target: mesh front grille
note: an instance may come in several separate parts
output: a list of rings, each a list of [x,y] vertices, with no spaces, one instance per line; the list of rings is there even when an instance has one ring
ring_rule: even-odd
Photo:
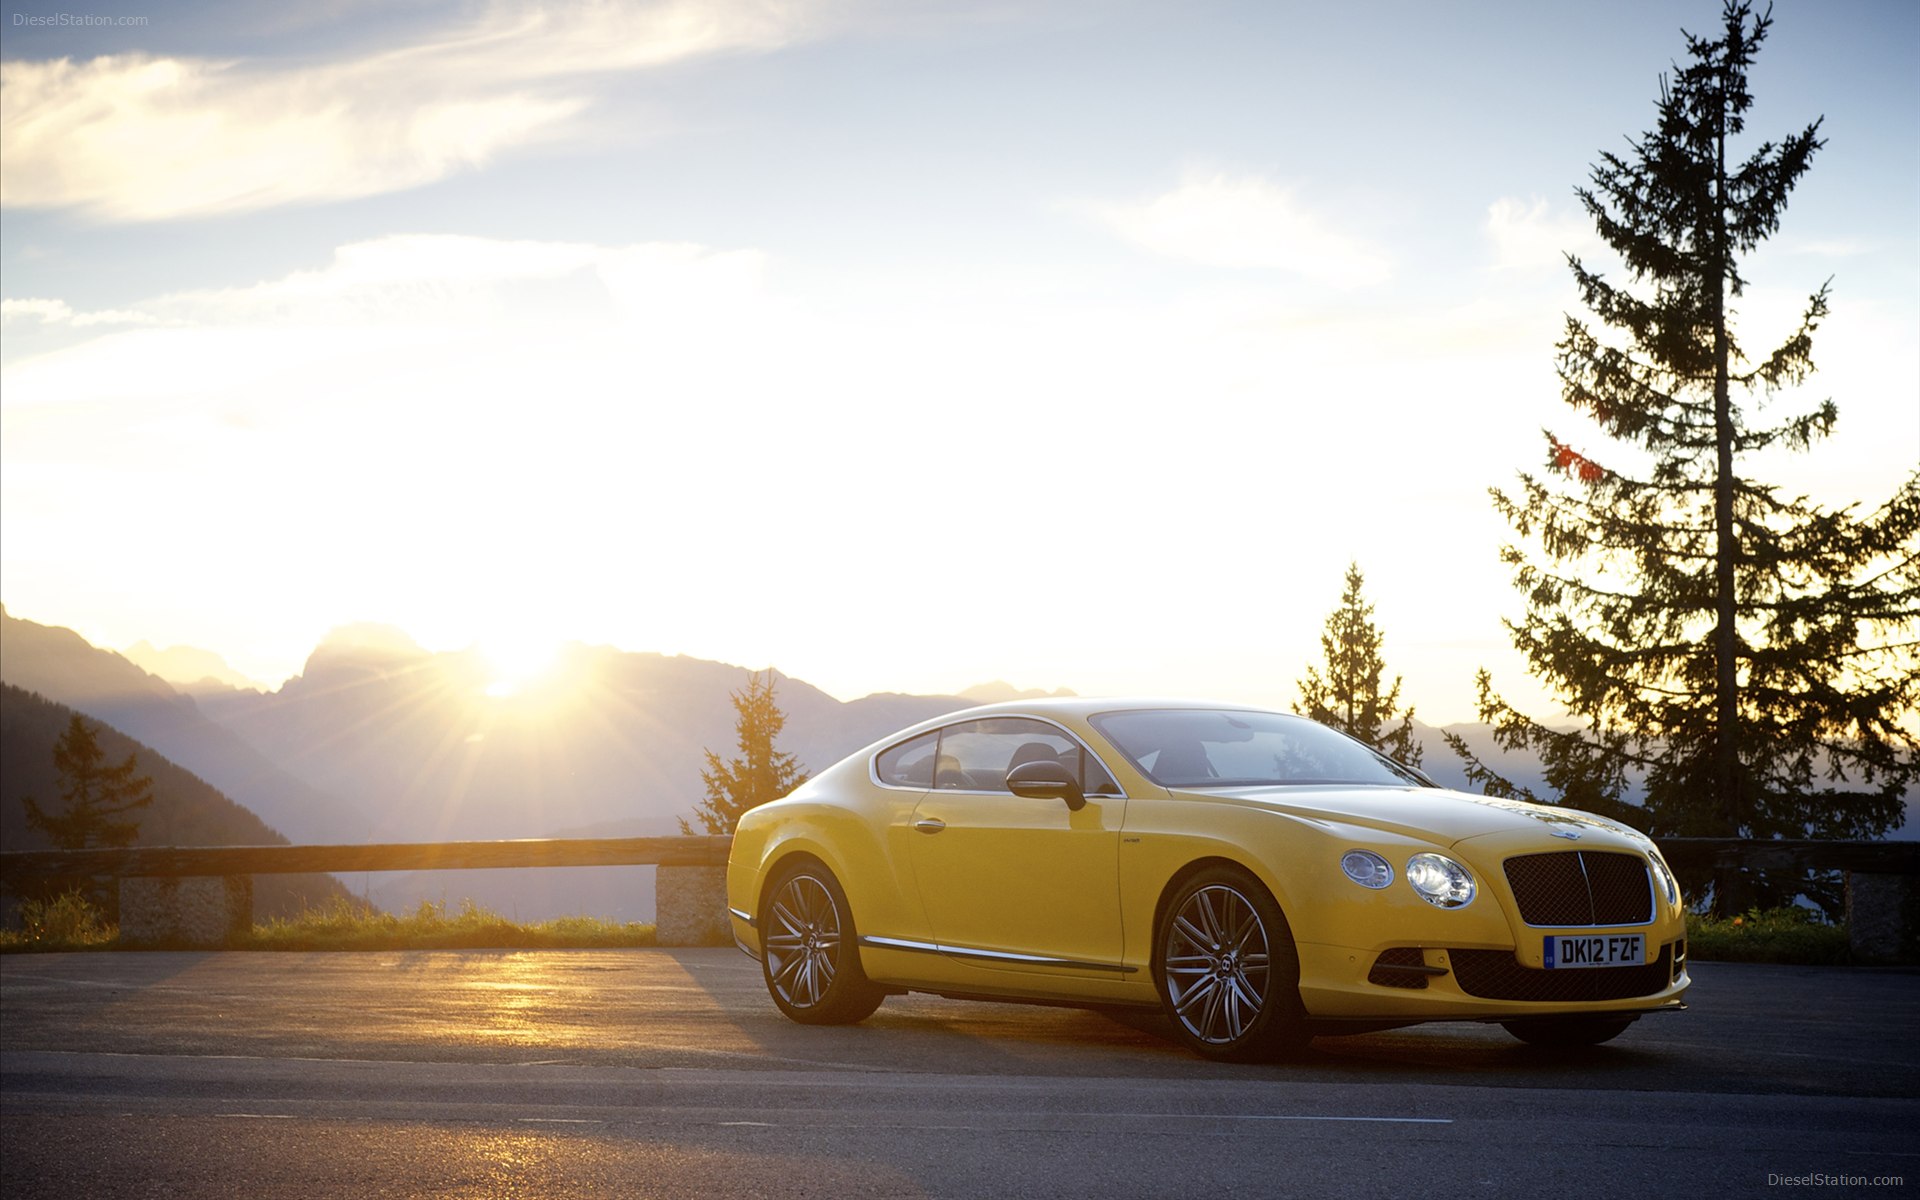
[[[1663,946],[1658,961],[1640,966],[1565,970],[1548,970],[1523,967],[1509,950],[1449,950],[1449,962],[1462,990],[1473,996],[1491,999],[1544,1002],[1616,1000],[1655,994],[1665,989],[1672,980],[1672,945]]]
[[[1593,899],[1593,925],[1626,925],[1646,923],[1653,919],[1652,893],[1647,866],[1640,856],[1616,853],[1582,852]]]
[[[1563,851],[1508,858],[1502,865],[1523,919],[1530,926],[1597,926],[1646,924],[1653,919],[1652,891],[1646,862],[1634,854],[1586,851]]]

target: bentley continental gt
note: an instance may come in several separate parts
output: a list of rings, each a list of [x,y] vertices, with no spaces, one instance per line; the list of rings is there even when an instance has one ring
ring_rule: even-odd
[[[1675,878],[1651,840],[1627,826],[1584,812],[1456,792],[1340,733],[1295,715],[1192,702],[1055,699],[984,706],[929,719],[856,753],[739,820],[726,875],[734,939],[761,963],[772,1002],[795,1022],[857,1023],[895,993],[1092,1006],[1160,1006],[1187,1047],[1223,1061],[1272,1057],[1317,1036],[1445,1020],[1496,1022],[1527,1043],[1586,1046],[1614,1038],[1644,1014],[1682,1009],[1687,978],[1684,904]]]

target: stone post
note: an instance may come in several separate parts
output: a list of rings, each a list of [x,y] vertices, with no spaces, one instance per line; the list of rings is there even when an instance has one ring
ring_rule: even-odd
[[[1849,946],[1853,961],[1866,964],[1909,963],[1920,962],[1920,875],[1847,872],[1846,900]]]
[[[733,942],[726,910],[725,866],[663,866],[656,867],[656,944],[663,946],[694,946],[729,945]]]
[[[230,937],[250,931],[252,924],[252,876],[217,877],[127,877],[119,882],[119,926],[121,942],[131,946],[153,945],[216,948],[226,945]]]

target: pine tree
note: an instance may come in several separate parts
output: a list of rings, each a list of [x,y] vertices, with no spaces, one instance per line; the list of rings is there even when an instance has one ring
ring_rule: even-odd
[[[31,797],[23,797],[29,824],[46,832],[59,849],[130,846],[138,835],[139,821],[116,819],[153,803],[152,778],[138,774],[137,755],[131,754],[118,766],[107,766],[93,728],[77,713],[55,746],[52,756],[61,781],[63,810],[50,814]]]
[[[1381,683],[1385,668],[1380,652],[1384,637],[1372,621],[1374,606],[1362,600],[1363,575],[1356,562],[1349,565],[1339,607],[1329,616],[1321,640],[1325,662],[1325,673],[1310,665],[1305,679],[1299,681],[1300,700],[1294,711],[1347,734],[1409,766],[1419,766],[1424,748],[1412,735],[1413,707],[1409,705],[1394,724],[1402,680],[1398,675],[1383,695]]]
[[[1825,508],[1755,479],[1753,458],[1768,450],[1805,451],[1833,431],[1838,411],[1831,400],[1784,415],[1762,409],[1812,374],[1812,337],[1828,311],[1828,285],[1812,294],[1793,334],[1767,355],[1751,358],[1735,338],[1735,304],[1746,287],[1740,259],[1777,230],[1788,196],[1821,145],[1820,121],[1737,162],[1731,157],[1751,102],[1747,75],[1771,22],[1744,2],[1725,4],[1720,37],[1686,36],[1689,61],[1662,83],[1657,125],[1621,156],[1605,152],[1578,195],[1635,290],[1567,256],[1581,298],[1603,330],[1570,315],[1556,354],[1564,401],[1615,443],[1605,451],[1585,451],[1547,431],[1546,471],[1521,475],[1517,495],[1494,490],[1495,505],[1524,544],[1502,549],[1527,613],[1507,626],[1517,647],[1583,728],[1556,732],[1509,707],[1481,672],[1478,707],[1503,748],[1534,748],[1561,800],[1627,817],[1656,836],[1863,837],[1882,835],[1901,815],[1901,792],[1920,775],[1914,722],[1920,667],[1913,632],[1920,619],[1920,471],[1878,509]],[[1723,909],[1787,897],[1800,884],[1746,880],[1716,876],[1716,901]],[[1490,792],[1517,792],[1449,738]],[[1624,803],[1633,783],[1645,786],[1644,807]]]
[[[732,834],[743,812],[785,795],[805,782],[808,776],[793,755],[779,751],[775,745],[786,718],[776,703],[773,671],[752,673],[745,692],[732,692],[739,754],[725,762],[712,750],[705,751],[706,765],[701,774],[707,792],[693,814],[706,834]],[[678,819],[682,833],[692,835],[696,829],[684,818]]]

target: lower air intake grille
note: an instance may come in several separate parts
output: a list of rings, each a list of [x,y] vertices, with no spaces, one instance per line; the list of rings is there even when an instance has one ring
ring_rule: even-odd
[[[1431,971],[1425,968],[1422,949],[1416,948],[1391,948],[1380,953],[1368,976],[1368,982],[1376,985],[1412,989],[1426,989]]]
[[[1530,926],[1561,927],[1617,926],[1645,924],[1653,920],[1653,896],[1646,860],[1635,854],[1591,851],[1569,851],[1516,856],[1502,864],[1523,920]]]
[[[1656,994],[1670,985],[1673,973],[1673,945],[1664,946],[1657,961],[1643,966],[1561,970],[1548,970],[1523,967],[1509,950],[1449,950],[1449,961],[1461,989],[1471,996],[1492,999],[1545,1002],[1614,1000]]]

